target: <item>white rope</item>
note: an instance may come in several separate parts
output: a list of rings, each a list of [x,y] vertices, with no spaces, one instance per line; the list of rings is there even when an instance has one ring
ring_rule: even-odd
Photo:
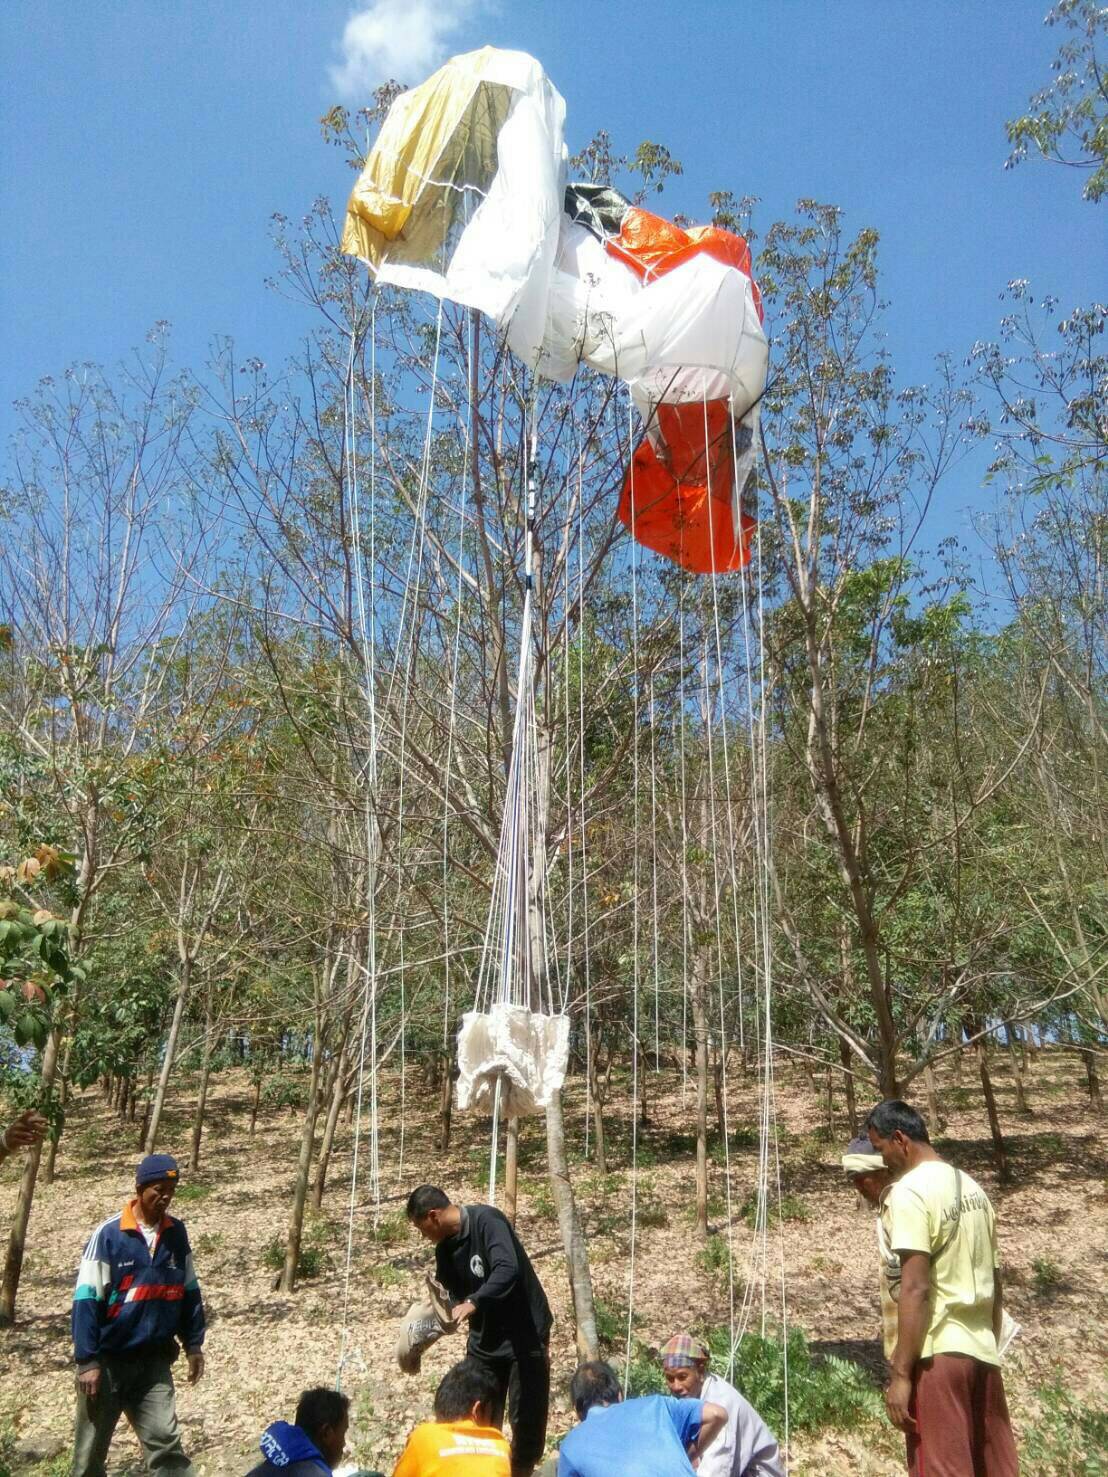
[[[639,759],[639,677],[638,542],[636,536],[634,457],[632,450],[629,460],[632,617],[633,714],[632,727],[633,785],[633,885],[632,1001],[631,1201],[630,1240],[628,1270],[628,1305],[623,1390],[626,1397],[630,1372],[633,1330],[637,1235],[638,1175],[637,1166],[639,1095],[638,1069],[639,1059],[639,1018],[638,961],[640,914],[639,798],[640,790]],[[629,449],[633,445],[633,410],[629,387],[627,391]]]

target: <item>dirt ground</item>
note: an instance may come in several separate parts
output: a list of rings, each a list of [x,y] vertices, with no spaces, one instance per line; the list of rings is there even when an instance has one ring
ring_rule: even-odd
[[[290,1417],[301,1388],[335,1381],[342,1345],[351,1134],[342,1131],[323,1213],[311,1221],[307,1240],[322,1266],[292,1297],[276,1294],[262,1254],[285,1229],[300,1126],[296,1111],[270,1111],[249,1137],[249,1086],[243,1076],[225,1073],[216,1082],[200,1173],[187,1178],[175,1207],[189,1228],[209,1318],[206,1379],[177,1398],[188,1451],[206,1477],[239,1477],[256,1459],[258,1435],[270,1420]],[[1071,1054],[1043,1055],[1029,1079],[1032,1116],[1017,1116],[1001,1053],[996,1084],[1014,1173],[1008,1186],[997,1185],[983,1103],[969,1062],[961,1086],[939,1079],[948,1122],[939,1146],[982,1182],[998,1207],[1009,1307],[1024,1330],[1004,1370],[1018,1437],[1038,1418],[1037,1391],[1059,1371],[1076,1395],[1104,1405],[1108,1394],[1108,1190],[1103,1123],[1091,1115],[1079,1064]],[[364,1466],[388,1471],[412,1423],[428,1416],[433,1386],[461,1348],[444,1339],[412,1380],[395,1371],[395,1324],[417,1292],[428,1255],[401,1220],[404,1194],[415,1182],[441,1182],[462,1201],[485,1198],[489,1120],[456,1117],[452,1151],[438,1154],[432,1093],[413,1066],[407,1081],[402,1149],[397,1079],[382,1083],[382,1215],[375,1235],[373,1209],[358,1191],[343,1384],[354,1400],[349,1454]],[[67,1470],[74,1401],[69,1324],[71,1285],[90,1228],[124,1202],[138,1156],[134,1125],[122,1125],[94,1090],[74,1102],[54,1184],[37,1193],[15,1327],[0,1333],[0,1431],[15,1441],[11,1469],[58,1477]],[[787,1221],[771,1234],[766,1302],[772,1317],[780,1304],[782,1264],[788,1322],[803,1329],[815,1350],[858,1360],[878,1377],[881,1366],[872,1221],[843,1183],[836,1157],[849,1133],[840,1108],[832,1144],[810,1082],[799,1068],[785,1065],[777,1089],[782,1192],[808,1219]],[[639,1223],[635,1247],[633,1305],[635,1338],[655,1347],[679,1326],[705,1327],[729,1321],[727,1278],[700,1269],[692,1226],[691,1085],[667,1070],[648,1077],[649,1123],[639,1134]],[[574,1181],[587,1217],[595,1291],[611,1329],[626,1321],[631,1263],[628,1115],[611,1113],[609,1155],[617,1170],[604,1180],[581,1157],[585,1125],[579,1084],[571,1085],[567,1102],[567,1136],[576,1157]],[[571,1424],[565,1386],[574,1361],[573,1333],[558,1231],[543,1170],[543,1123],[533,1119],[522,1132],[519,1228],[555,1308],[553,1435]],[[899,1437],[873,1424],[855,1433],[797,1434],[791,1444],[791,1471],[825,1477],[870,1477],[902,1471]],[[755,1084],[740,1080],[730,1083],[732,1241],[741,1302],[752,1234],[739,1210],[753,1183],[757,1157]],[[186,1158],[193,1083],[181,1081],[159,1146]],[[121,1428],[113,1448],[112,1473],[143,1470],[131,1432]],[[712,1161],[713,1226],[726,1231],[726,1174]],[[7,1224],[18,1176],[10,1162],[0,1176],[0,1224]],[[752,1286],[755,1324],[760,1322],[763,1290],[759,1277]]]

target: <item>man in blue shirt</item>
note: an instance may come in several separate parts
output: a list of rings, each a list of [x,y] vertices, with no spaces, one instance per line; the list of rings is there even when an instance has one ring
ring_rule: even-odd
[[[727,1423],[727,1413],[722,1407],[710,1402],[653,1395],[623,1401],[619,1380],[610,1366],[597,1360],[580,1364],[571,1381],[570,1394],[580,1424],[566,1436],[559,1455],[558,1477],[620,1477],[632,1472],[637,1477],[691,1477],[694,1471],[689,1454],[697,1458]]]

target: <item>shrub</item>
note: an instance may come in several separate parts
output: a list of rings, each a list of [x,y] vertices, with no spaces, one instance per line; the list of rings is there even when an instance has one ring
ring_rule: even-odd
[[[811,1212],[803,1200],[796,1196],[785,1193],[779,1200],[769,1199],[767,1203],[767,1219],[770,1223],[789,1222],[805,1222],[811,1219]],[[758,1200],[756,1194],[751,1193],[743,1203],[740,1213],[745,1222],[752,1230],[757,1225]]]
[[[203,1200],[212,1193],[213,1186],[196,1181],[187,1181],[180,1184],[177,1189],[174,1197],[176,1201],[193,1202]]]
[[[324,1265],[324,1253],[318,1246],[301,1246],[297,1267],[297,1277],[309,1279],[320,1275]],[[266,1245],[262,1253],[262,1264],[273,1272],[280,1272],[284,1265],[286,1246],[281,1237],[275,1235]]]
[[[1050,1258],[1040,1257],[1032,1261],[1032,1278],[1035,1291],[1039,1296],[1048,1297],[1060,1290],[1064,1281],[1062,1270],[1058,1264]]]
[[[716,1234],[710,1236],[702,1248],[696,1253],[695,1260],[697,1266],[704,1272],[711,1276],[727,1276],[729,1266],[729,1251],[727,1238]]]
[[[266,1108],[295,1110],[305,1108],[307,1104],[308,1083],[305,1077],[296,1077],[285,1075],[278,1075],[270,1078],[264,1085],[261,1094],[261,1102]]]
[[[1037,1391],[1041,1409],[1039,1419],[1023,1432],[1021,1465],[1038,1477],[1105,1477],[1108,1472],[1108,1408],[1092,1404],[1089,1400],[1075,1397],[1066,1390],[1061,1373],[1050,1383]]]
[[[812,1356],[802,1330],[793,1327],[783,1343],[779,1336],[744,1333],[736,1349],[733,1382],[778,1435],[785,1427],[786,1358],[790,1430],[851,1429],[884,1416],[883,1395],[860,1366],[833,1356]],[[731,1343],[729,1329],[717,1329],[708,1337],[715,1369],[725,1374],[730,1357]]]

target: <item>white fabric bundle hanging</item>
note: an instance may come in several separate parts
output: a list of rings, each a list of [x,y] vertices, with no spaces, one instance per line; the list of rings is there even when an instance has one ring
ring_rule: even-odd
[[[544,1111],[565,1080],[569,1048],[569,1018],[565,1015],[544,1015],[521,1006],[495,1002],[488,1011],[466,1012],[458,1038],[458,1109],[493,1110],[498,1081],[501,1089],[500,1112],[508,1117],[533,1115]]]

